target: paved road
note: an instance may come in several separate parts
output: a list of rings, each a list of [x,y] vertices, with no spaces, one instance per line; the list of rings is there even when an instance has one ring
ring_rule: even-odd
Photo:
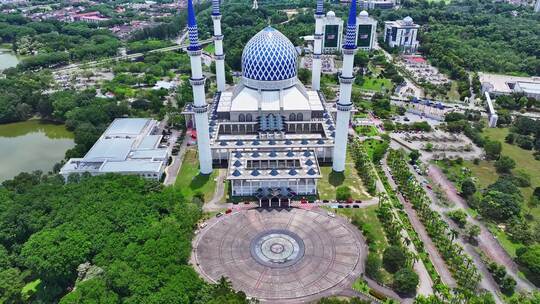
[[[219,170],[218,177],[217,176],[216,186],[213,197],[211,200],[203,205],[203,211],[208,212],[219,211],[224,209],[229,205],[221,203],[223,198],[225,194],[225,187],[227,171],[223,170],[216,169],[214,170]]]
[[[413,267],[415,271],[419,277],[419,285],[417,289],[417,294],[420,295],[428,296],[433,294],[433,282],[424,263],[420,258],[414,263]],[[378,176],[376,185],[378,192],[382,192],[388,194],[386,189]],[[410,242],[407,247],[413,254],[418,255],[418,252],[413,243],[414,242]],[[406,229],[402,229],[401,234],[403,238],[411,240],[412,239],[409,235]],[[415,300],[412,298],[402,298],[401,301],[403,303],[411,303]],[[400,218],[395,209],[391,210],[395,213],[395,218],[399,219]],[[386,163],[386,157],[382,162]],[[389,178],[390,183],[393,181]]]
[[[410,221],[414,229],[418,234],[424,245],[425,249],[428,253],[431,261],[440,277],[443,283],[450,287],[456,287],[457,285],[440,253],[438,251],[435,245],[429,236],[425,228],[419,219],[415,211],[410,203],[408,203],[398,191],[397,186],[392,177],[389,171],[386,158],[383,159],[383,169],[392,189],[394,189],[400,202],[402,203]]]
[[[525,279],[521,278],[518,274],[518,267],[509,254],[504,249],[483,223],[467,214],[467,221],[479,226],[481,230],[481,234],[477,237],[478,243],[478,247],[492,260],[506,268],[508,274],[512,276],[517,281],[517,289],[521,291],[531,291],[537,289],[532,283]],[[468,206],[464,199],[459,195],[457,190],[451,181],[449,181],[441,170],[437,166],[431,165],[429,167],[429,177],[434,183],[439,185],[446,194],[449,200],[455,204],[454,208],[464,209],[468,208]]]
[[[174,185],[178,174],[180,169],[186,152],[187,146],[188,137],[186,136],[185,136],[177,156],[173,156],[173,160],[172,164],[168,167],[166,169],[166,178],[164,182],[166,186],[170,185]]]
[[[83,63],[71,64],[67,66],[55,69],[53,70],[56,72],[67,72],[81,68],[81,67],[86,68],[94,67],[111,62],[122,60],[133,59],[141,57],[145,55],[145,54],[166,52],[178,50],[185,48],[190,44],[188,43],[183,43],[183,44],[157,49],[151,50],[147,52],[137,53],[127,55],[123,56],[118,56],[104,59],[100,60]],[[204,45],[213,42],[213,39],[208,39],[204,40],[201,40],[199,44]]]

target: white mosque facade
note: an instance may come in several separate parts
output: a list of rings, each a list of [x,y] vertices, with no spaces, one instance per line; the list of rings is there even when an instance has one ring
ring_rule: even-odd
[[[320,164],[332,165],[335,171],[344,172],[350,115],[352,109],[351,96],[353,58],[356,47],[356,17],[347,26],[347,35],[343,46],[344,66],[341,78],[340,102],[328,103],[321,92],[311,88],[319,88],[320,83],[312,83],[309,89],[297,79],[298,54],[290,40],[277,30],[271,27],[264,28],[247,43],[242,54],[242,78],[240,83],[226,89],[218,87],[218,91],[208,105],[204,98],[204,77],[200,71],[200,49],[198,45],[195,18],[190,0],[188,4],[188,24],[190,43],[188,50],[192,64],[192,83],[194,90],[194,103],[187,105],[183,112],[197,129],[197,136],[201,173],[210,174],[213,167],[226,167],[232,196],[256,196],[261,200],[282,202],[296,196],[317,195],[317,181],[322,178]],[[223,39],[220,27],[214,23],[220,19],[219,0],[213,0],[214,33],[219,42]],[[316,16],[324,16],[322,0],[318,0]],[[223,59],[225,55],[221,46],[217,55],[216,60]],[[314,54],[322,54],[321,43],[317,43]],[[356,3],[351,4],[351,15],[356,16]],[[313,73],[321,73],[316,67],[319,62],[315,59]],[[313,77],[318,82],[321,77]],[[322,38],[319,32],[316,38]]]

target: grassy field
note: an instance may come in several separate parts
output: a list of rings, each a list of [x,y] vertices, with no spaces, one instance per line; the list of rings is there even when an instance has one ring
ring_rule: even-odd
[[[392,81],[388,79],[370,78],[365,78],[365,80],[361,87],[360,85],[359,87],[360,89],[378,92],[382,92],[383,88],[387,91],[391,90],[393,87]]]
[[[496,140],[502,142],[502,154],[510,157],[516,161],[516,168],[514,172],[518,170],[523,171],[531,177],[531,187],[519,188],[522,194],[525,202],[522,207],[524,213],[530,213],[533,217],[532,224],[540,220],[540,207],[530,205],[530,201],[534,188],[540,186],[540,161],[535,160],[531,151],[524,150],[515,145],[511,145],[504,142],[504,139],[509,132],[509,128],[486,128],[482,134],[488,137],[492,140]],[[482,161],[477,165],[469,161],[464,161],[462,166],[444,167],[448,170],[447,175],[452,182],[459,178],[461,167],[465,167],[471,169],[471,174],[480,187],[484,188],[493,183],[497,180],[499,176],[495,169],[492,161]],[[508,239],[504,231],[491,224],[489,228],[500,243],[511,256],[515,256],[516,250],[523,245],[515,243]]]
[[[196,149],[187,149],[184,160],[176,181],[175,187],[179,188],[187,199],[191,200],[196,193],[203,193],[206,202],[212,198],[216,185],[216,178],[219,171],[214,170],[212,174],[208,176],[202,175],[199,174],[198,158]]]
[[[389,246],[382,224],[379,220],[376,212],[379,206],[370,206],[370,207],[358,209],[332,209],[332,211],[339,215],[344,216],[351,219],[352,224],[356,226],[362,233],[367,240],[370,251],[378,254],[382,258],[383,251]],[[386,271],[382,266],[381,268],[381,275],[383,283],[388,285],[392,283],[392,275]]]
[[[379,134],[377,128],[374,126],[357,126],[355,129],[355,130],[359,135],[364,136],[375,136]]]
[[[347,155],[346,167],[344,173],[334,173],[331,167],[321,167],[322,178],[318,182],[318,186],[319,198],[322,200],[329,200],[336,199],[336,189],[341,186],[348,186],[351,190],[352,198],[356,200],[365,200],[370,198],[370,196],[365,189],[359,176],[354,166],[353,161],[350,157],[350,155]]]
[[[205,48],[204,46],[204,51],[210,53],[210,54],[214,54],[215,50],[215,46],[212,42],[211,44],[208,44]]]

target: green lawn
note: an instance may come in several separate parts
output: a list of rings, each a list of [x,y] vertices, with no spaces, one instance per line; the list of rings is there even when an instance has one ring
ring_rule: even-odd
[[[384,79],[374,78],[366,77],[368,78],[364,78],[364,83],[358,88],[365,90],[380,92],[383,90],[383,86],[386,91],[392,90],[393,86],[392,82],[388,79]]]
[[[40,279],[37,279],[28,283],[22,288],[21,293],[23,296],[23,298],[27,298],[36,292],[39,285],[40,285],[41,281]]]
[[[204,194],[205,201],[209,201],[213,196],[216,186],[216,182],[215,180],[218,174],[218,170],[214,170],[211,175],[199,175],[198,156],[197,149],[188,149],[186,153],[175,184],[175,187],[179,188],[187,199],[191,200],[195,194],[199,192]]]
[[[502,154],[510,157],[516,161],[516,169],[513,171],[519,170],[523,171],[531,177],[531,187],[519,188],[525,200],[523,207],[524,212],[530,212],[533,216],[533,223],[540,220],[540,207],[531,206],[529,203],[534,188],[540,186],[540,161],[535,160],[532,152],[522,149],[515,145],[511,145],[504,142],[504,139],[509,132],[509,128],[486,128],[483,132],[483,136],[487,136],[492,140],[496,140],[502,142]],[[464,161],[462,166],[445,167],[439,161],[438,164],[447,169],[447,175],[452,182],[459,178],[461,167],[469,168],[478,185],[483,189],[497,180],[499,176],[495,169],[492,161],[481,161],[477,166],[469,161]],[[523,245],[514,243],[508,239],[507,235],[500,229],[493,225],[489,228],[497,238],[501,244],[510,255],[515,256],[515,251]]]
[[[361,178],[358,175],[353,163],[353,160],[348,155],[346,163],[345,173],[334,173],[331,167],[321,167],[322,177],[318,182],[319,199],[328,200],[336,199],[336,189],[341,186],[348,186],[351,190],[352,198],[356,200],[363,200],[371,198],[363,186]]]
[[[374,126],[357,126],[355,129],[355,130],[359,135],[364,136],[375,136],[379,134],[379,133],[376,127]]]

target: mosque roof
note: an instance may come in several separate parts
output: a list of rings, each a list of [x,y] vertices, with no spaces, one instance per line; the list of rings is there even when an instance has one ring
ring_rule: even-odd
[[[296,77],[297,73],[297,52],[291,41],[279,31],[271,27],[267,27],[250,39],[243,51],[242,58],[243,77],[251,80],[262,81],[278,81],[290,79]]]

